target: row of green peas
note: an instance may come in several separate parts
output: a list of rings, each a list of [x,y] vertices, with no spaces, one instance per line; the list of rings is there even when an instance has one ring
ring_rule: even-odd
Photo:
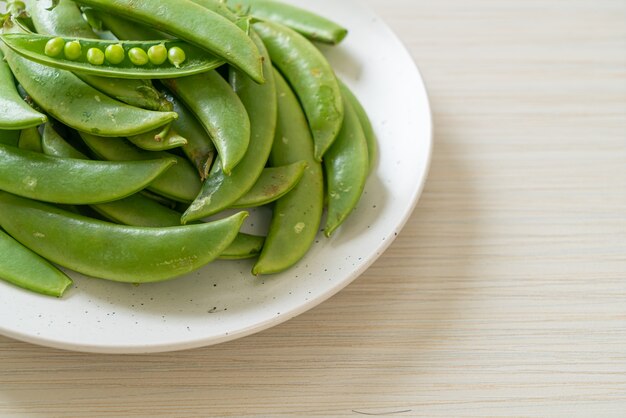
[[[134,65],[141,66],[150,63],[154,65],[162,65],[167,60],[178,69],[186,59],[186,54],[182,48],[175,46],[168,49],[164,44],[158,44],[150,47],[147,52],[143,49],[139,47],[134,47],[129,49],[127,54],[129,59]],[[54,58],[60,56],[62,52],[66,59],[73,61],[80,59],[82,55],[82,47],[79,41],[75,40],[67,42],[63,38],[57,37],[49,40],[46,44],[44,52],[47,56]],[[112,44],[107,46],[104,52],[101,49],[94,47],[88,49],[86,56],[88,62],[93,65],[103,65],[105,60],[109,63],[115,65],[120,64],[126,58],[126,52],[122,44]]]

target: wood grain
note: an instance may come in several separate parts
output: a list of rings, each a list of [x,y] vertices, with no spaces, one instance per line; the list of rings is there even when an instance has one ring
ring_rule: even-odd
[[[432,98],[436,128],[436,147],[431,175],[418,209],[395,244],[365,275],[329,302],[279,327],[245,339],[215,347],[172,354],[142,356],[80,355],[38,347],[0,337],[0,416],[56,417],[137,416],[382,416],[467,417],[481,416],[626,417],[626,2],[622,0],[366,0],[406,42],[424,74]]]

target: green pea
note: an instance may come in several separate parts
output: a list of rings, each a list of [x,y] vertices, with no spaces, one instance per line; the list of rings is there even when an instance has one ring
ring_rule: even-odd
[[[101,65],[104,63],[105,55],[100,49],[96,48],[90,48],[87,53],[87,59],[90,64],[95,65]]]
[[[141,66],[146,65],[149,61],[149,59],[147,53],[142,49],[138,47],[134,47],[129,50],[128,55],[130,60],[134,65]]]
[[[64,45],[64,53],[66,58],[73,61],[77,60],[81,57],[82,53],[82,49],[81,45],[79,41],[70,41]]]
[[[112,64],[116,65],[121,63],[125,58],[125,52],[123,47],[119,44],[115,44],[113,45],[109,45],[105,50],[105,56],[107,61]]]
[[[179,47],[173,47],[169,49],[168,54],[168,58],[169,62],[177,68],[179,68],[182,63],[186,60],[186,55],[184,51]]]
[[[167,48],[162,44],[158,44],[160,45],[155,45],[149,48],[148,53],[148,57],[151,63],[155,65],[161,65],[167,60],[168,54]]]
[[[60,55],[63,51],[65,44],[64,38],[57,37],[49,40],[46,44],[44,52],[46,56],[52,57],[56,57]]]

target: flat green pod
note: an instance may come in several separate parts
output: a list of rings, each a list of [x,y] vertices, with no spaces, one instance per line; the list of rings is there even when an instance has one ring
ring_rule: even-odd
[[[17,240],[43,257],[53,262],[83,274],[98,278],[127,283],[145,283],[165,281],[194,271],[214,260],[227,248],[236,237],[248,213],[241,212],[228,218],[210,223],[164,228],[131,227],[96,220],[68,212],[49,205],[5,193],[0,193],[0,225]]]

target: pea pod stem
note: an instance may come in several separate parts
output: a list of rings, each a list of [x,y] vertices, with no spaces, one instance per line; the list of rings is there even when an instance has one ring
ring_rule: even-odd
[[[264,83],[261,58],[258,50],[248,36],[232,22],[220,15],[188,0],[156,0],[149,2],[139,2],[127,0],[80,0],[81,3],[103,11],[123,16],[128,19],[151,26],[169,33],[198,46],[219,57],[248,74],[251,78],[260,83]]]

